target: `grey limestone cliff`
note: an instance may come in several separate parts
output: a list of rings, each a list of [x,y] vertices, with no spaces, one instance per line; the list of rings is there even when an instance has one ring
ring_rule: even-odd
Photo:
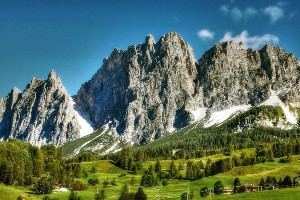
[[[0,100],[0,138],[6,140],[9,138],[18,138],[29,142],[35,145],[40,145],[48,143],[53,143],[57,145],[60,145],[67,141],[75,139],[79,137],[79,126],[73,108],[70,97],[62,84],[60,79],[53,70],[51,72],[46,80],[42,80],[34,78],[32,80],[27,86],[22,94],[18,89],[14,88],[8,96]]]
[[[109,57],[105,59],[103,65],[90,81],[82,85],[75,99],[76,103],[82,106],[90,115],[97,127],[108,124],[128,142],[137,142],[144,143],[160,137],[165,133],[184,127],[197,120],[201,119],[208,113],[222,110],[241,105],[258,105],[268,99],[272,92],[276,92],[282,101],[288,101],[296,104],[299,100],[299,62],[291,53],[287,53],[279,47],[268,45],[260,50],[245,49],[242,44],[231,41],[217,44],[205,53],[199,61],[196,60],[192,49],[189,44],[185,42],[178,33],[168,33],[160,38],[157,43],[151,35],[146,36],[145,44],[129,46],[127,50],[115,49]]]

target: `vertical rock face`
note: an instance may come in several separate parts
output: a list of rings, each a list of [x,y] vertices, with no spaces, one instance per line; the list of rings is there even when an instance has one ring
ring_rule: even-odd
[[[170,33],[161,37],[157,44],[151,35],[147,36],[144,44],[131,46],[125,51],[115,49],[109,57],[105,59],[103,65],[88,83],[83,84],[76,97],[76,102],[84,107],[98,127],[108,123],[129,142],[138,142],[143,143],[159,137],[165,133],[188,125],[195,120],[199,120],[199,116],[210,112],[219,111],[241,105],[258,105],[267,100],[274,90],[282,100],[297,103],[299,99],[299,63],[294,56],[275,46],[267,45],[261,50],[244,49],[242,44],[231,41],[217,44],[205,53],[200,60],[196,61],[192,48],[176,33]]]
[[[90,112],[91,117],[98,127],[110,122],[112,126],[116,127],[116,131],[120,134],[124,136],[127,141],[136,142],[145,142],[158,137],[167,130],[171,130],[185,126],[189,123],[191,116],[187,111],[193,102],[193,96],[195,92],[195,85],[193,80],[197,77],[196,60],[192,48],[176,33],[170,33],[165,35],[156,43],[152,35],[147,36],[144,44],[136,46],[130,46],[127,51],[123,51],[115,49],[109,58],[105,59],[102,67],[93,77],[89,82],[84,84],[79,91],[76,99],[76,103],[84,105],[85,109]]]
[[[295,101],[299,101],[299,64],[296,58],[291,54],[286,52],[278,47],[267,45],[261,50],[253,50],[249,49],[245,50],[242,44],[229,41],[230,42],[216,44],[213,48],[207,51],[200,60],[198,68],[199,72],[197,83],[203,89],[203,102],[205,106],[214,110],[222,110],[234,106],[251,104],[252,105],[258,105],[270,97],[271,91],[275,91],[283,100]]]
[[[32,80],[27,86],[22,94],[18,89],[14,88],[8,96],[0,100],[0,138],[5,140],[11,137],[21,139],[29,142],[35,145],[41,145],[47,143],[53,143],[57,145],[60,145],[67,141],[75,139],[79,137],[79,126],[71,102],[71,97],[68,95],[59,78],[54,71],[51,71],[47,80],[42,80],[34,78]]]
[[[281,105],[292,125],[296,125],[298,116],[294,115],[282,102],[288,102],[291,107],[300,107],[300,65],[294,55],[276,46],[267,45],[260,50],[244,49],[242,44],[231,41],[217,44],[206,52],[199,61],[196,60],[192,49],[177,33],[169,33],[161,37],[157,43],[152,35],[148,35],[143,44],[129,46],[127,50],[114,49],[110,56],[104,59],[103,65],[91,79],[82,85],[74,100],[77,104],[76,106],[63,86],[60,79],[53,70],[47,80],[33,79],[22,94],[16,87],[11,91],[9,95],[0,100],[0,139],[17,138],[28,141],[36,145],[53,142],[58,145],[77,138],[81,135],[85,135],[94,130],[89,121],[82,117],[74,108],[78,108],[89,115],[97,129],[108,123],[126,142],[134,142],[145,143],[160,137],[168,132],[185,127],[196,121],[202,120],[205,128],[223,121],[237,112],[244,111],[252,106],[262,105],[263,101],[267,105]]]

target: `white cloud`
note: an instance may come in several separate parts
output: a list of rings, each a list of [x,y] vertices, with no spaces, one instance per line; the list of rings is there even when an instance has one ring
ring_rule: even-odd
[[[270,17],[270,22],[273,24],[277,21],[282,18],[284,18],[284,13],[283,9],[277,6],[270,6],[268,7],[263,10],[264,14],[265,14]]]
[[[224,16],[228,16],[234,20],[235,21],[240,21],[244,20],[245,21],[251,18],[254,18],[258,16],[266,16],[270,18],[270,22],[273,24],[277,22],[279,20],[283,18],[284,18],[285,14],[284,8],[287,4],[286,2],[282,2],[280,1],[274,5],[271,5],[267,7],[262,9],[258,9],[253,7],[247,7],[244,9],[242,9],[238,7],[231,7],[228,5],[222,5],[219,10]]]
[[[243,12],[238,8],[236,7],[232,9],[230,14],[231,14],[232,19],[234,19],[236,21],[240,21],[243,17]]]
[[[279,38],[277,36],[269,34],[265,34],[261,36],[254,36],[250,37],[247,31],[245,30],[238,35],[234,36],[233,37],[231,32],[226,32],[224,36],[220,41],[221,42],[223,42],[233,40],[237,42],[241,42],[244,44],[245,48],[251,48],[256,49],[260,48],[266,44],[269,43],[276,44],[279,42]]]
[[[214,32],[211,31],[207,29],[203,29],[199,31],[198,30],[197,34],[202,40],[206,40],[208,39],[212,40],[214,37]]]
[[[244,10],[241,9],[237,7],[232,8],[228,7],[230,6],[224,5],[222,6],[221,6],[219,10],[226,16],[229,16],[235,21],[247,20],[247,19],[255,17],[258,13],[258,10],[254,9],[256,8],[248,7]]]

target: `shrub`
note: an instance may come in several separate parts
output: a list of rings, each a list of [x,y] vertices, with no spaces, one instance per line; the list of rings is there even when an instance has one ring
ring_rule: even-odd
[[[88,189],[88,186],[85,184],[79,181],[76,181],[73,186],[73,189],[79,191],[85,190]]]
[[[165,186],[169,185],[168,184],[168,180],[167,179],[163,179],[162,181],[162,185]]]

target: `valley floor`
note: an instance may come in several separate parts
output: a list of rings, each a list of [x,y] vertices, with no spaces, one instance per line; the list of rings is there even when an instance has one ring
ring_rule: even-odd
[[[298,178],[300,170],[300,155],[292,156],[292,163],[278,163],[279,159],[275,159],[275,162],[266,162],[251,166],[241,166],[233,168],[231,171],[213,176],[209,177],[206,177],[196,181],[180,180],[170,180],[168,186],[163,186],[143,187],[149,199],[175,199],[173,200],[181,199],[181,194],[187,190],[195,192],[193,199],[259,199],[269,200],[273,199],[278,200],[300,199],[300,187],[272,190],[267,190],[259,192],[252,192],[236,194],[230,194],[212,195],[205,198],[200,197],[199,192],[201,187],[206,186],[209,188],[213,188],[214,183],[219,180],[223,182],[224,186],[230,187],[232,190],[234,180],[237,176],[239,178],[242,184],[258,184],[263,176],[266,181],[267,176],[275,176],[277,180],[282,179],[287,175]],[[122,170],[106,160],[102,160],[98,161],[81,163],[81,167],[87,171],[88,171],[88,177],[76,179],[81,181],[87,184],[90,178],[99,179],[100,183],[94,186],[89,186],[87,190],[75,192],[84,200],[93,200],[96,192],[103,189],[103,182],[106,178],[109,182],[115,179],[117,185],[104,188],[108,199],[114,200],[119,198],[121,188],[126,182],[129,186],[133,176],[134,178],[133,186],[132,184],[129,191],[136,192],[138,189],[144,169],[147,170],[150,165],[154,165],[156,161],[147,161],[143,163],[143,169],[139,170],[137,175],[132,175],[126,170]],[[31,194],[29,188],[7,186],[3,184],[0,184],[0,200],[16,200],[19,195],[23,195],[28,200],[36,200],[43,199],[46,195],[37,195]],[[54,192],[47,196],[51,198],[57,198],[60,200],[67,200],[69,196],[70,192]],[[215,160],[226,157],[222,153],[205,158],[201,158],[205,163],[208,158]],[[170,166],[171,160],[161,160],[161,165],[163,170],[167,170]],[[253,149],[248,149],[236,151],[232,154],[240,154],[244,152],[250,153],[256,151]],[[188,160],[174,160],[177,165],[181,162],[186,164]],[[90,171],[93,165],[97,169],[96,173],[91,173]],[[185,170],[181,170],[180,173],[185,176]],[[194,159],[194,161],[201,160],[199,159]]]

